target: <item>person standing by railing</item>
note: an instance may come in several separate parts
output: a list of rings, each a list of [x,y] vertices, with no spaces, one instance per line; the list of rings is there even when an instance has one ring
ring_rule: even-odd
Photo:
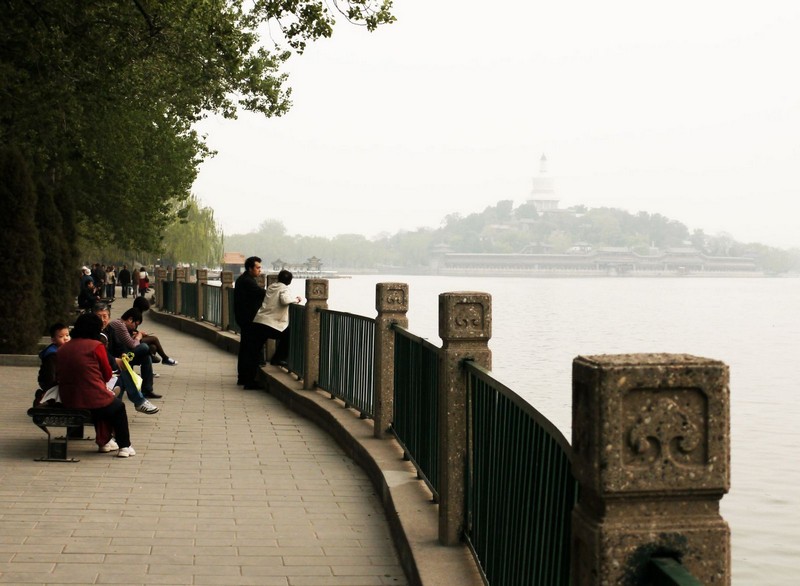
[[[259,362],[259,354],[261,345],[257,343],[253,328],[253,320],[266,294],[266,290],[259,286],[256,279],[261,272],[261,259],[256,256],[251,256],[245,260],[245,271],[236,280],[234,290],[234,315],[241,332],[237,366],[238,376],[237,384],[242,386],[246,389],[257,389],[261,387],[256,378]]]
[[[257,348],[261,348],[268,338],[277,340],[277,345],[275,353],[270,362],[274,365],[284,366],[288,357],[289,345],[289,305],[302,302],[301,296],[293,296],[287,287],[292,283],[293,275],[289,270],[281,270],[278,275],[278,280],[267,288],[266,295],[253,321],[253,327],[257,342]]]

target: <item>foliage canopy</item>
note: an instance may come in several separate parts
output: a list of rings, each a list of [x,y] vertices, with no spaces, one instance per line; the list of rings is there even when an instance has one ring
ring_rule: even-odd
[[[271,117],[283,115],[291,106],[288,79],[282,68],[291,55],[302,53],[308,43],[332,34],[336,15],[372,30],[394,20],[388,0],[294,0],[4,0],[0,17],[0,140],[7,176],[19,179],[4,186],[2,205],[18,204],[36,214],[46,233],[48,260],[58,263],[55,282],[69,282],[78,264],[79,247],[96,250],[128,250],[160,256],[167,228],[188,217],[201,223],[200,232],[208,229],[207,216],[189,197],[200,163],[211,154],[192,124],[211,113],[233,118],[241,108]],[[40,282],[27,292],[37,295],[37,303],[24,309],[42,320],[41,245],[4,248],[4,256],[12,265],[29,267]],[[61,316],[75,292],[62,287],[61,295],[47,287],[44,293],[51,315]],[[10,314],[0,322],[0,331],[16,326]],[[33,216],[24,218],[29,235],[36,234]],[[44,195],[37,209],[37,190]],[[219,242],[211,242],[207,249],[219,248]]]
[[[45,177],[56,193],[71,192],[80,236],[91,239],[114,237],[117,247],[157,252],[164,227],[171,224],[187,199],[201,161],[211,153],[191,125],[210,112],[233,118],[241,108],[270,116],[280,116],[290,108],[290,89],[281,68],[293,53],[301,53],[308,42],[332,35],[336,14],[370,29],[392,21],[390,0],[334,0],[332,6],[316,0],[224,0],[204,3],[193,0],[6,0],[0,29],[0,144],[15,145],[27,161],[36,182]],[[113,221],[113,230],[96,229]]]

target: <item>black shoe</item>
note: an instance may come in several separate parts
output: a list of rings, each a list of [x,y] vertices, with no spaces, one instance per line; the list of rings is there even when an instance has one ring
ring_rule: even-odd
[[[143,393],[143,396],[148,399],[158,399],[162,398],[162,395],[157,394],[153,392],[148,392],[150,393]]]
[[[244,390],[265,390],[266,387],[262,384],[257,382],[253,382],[244,385]]]
[[[287,367],[288,365],[287,361],[285,360],[275,360],[270,362],[271,365],[282,367]]]

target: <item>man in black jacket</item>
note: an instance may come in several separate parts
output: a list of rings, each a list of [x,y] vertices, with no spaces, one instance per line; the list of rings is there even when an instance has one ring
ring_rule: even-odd
[[[266,290],[258,285],[256,278],[261,272],[261,258],[253,256],[246,259],[245,264],[245,271],[236,280],[234,290],[234,315],[240,330],[240,343],[238,357],[238,379],[237,384],[243,385],[245,389],[253,389],[262,388],[256,379],[259,364],[260,350],[257,337],[253,331],[252,324],[256,313],[260,307],[266,294]]]
[[[132,276],[126,265],[123,265],[123,267],[120,271],[118,277],[121,286],[122,292],[122,297],[127,298]]]

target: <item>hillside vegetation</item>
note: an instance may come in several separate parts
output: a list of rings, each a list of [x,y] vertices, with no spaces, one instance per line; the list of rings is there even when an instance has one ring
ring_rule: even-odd
[[[330,238],[288,234],[284,225],[278,220],[265,220],[256,232],[225,236],[225,250],[260,255],[267,265],[276,260],[300,264],[313,255],[323,260],[323,269],[376,270],[389,267],[411,270],[428,266],[435,251],[474,253],[566,252],[575,247],[624,247],[645,255],[664,249],[690,247],[712,256],[743,256],[755,258],[761,269],[771,273],[783,273],[800,270],[800,250],[787,251],[755,243],[741,243],[726,235],[707,236],[701,229],[690,232],[686,225],[658,214],[642,212],[635,214],[612,208],[588,208],[581,206],[539,215],[531,203],[525,203],[515,208],[511,200],[503,200],[481,212],[468,215],[452,214],[445,217],[439,229],[421,228],[371,240],[362,235],[344,234]]]

